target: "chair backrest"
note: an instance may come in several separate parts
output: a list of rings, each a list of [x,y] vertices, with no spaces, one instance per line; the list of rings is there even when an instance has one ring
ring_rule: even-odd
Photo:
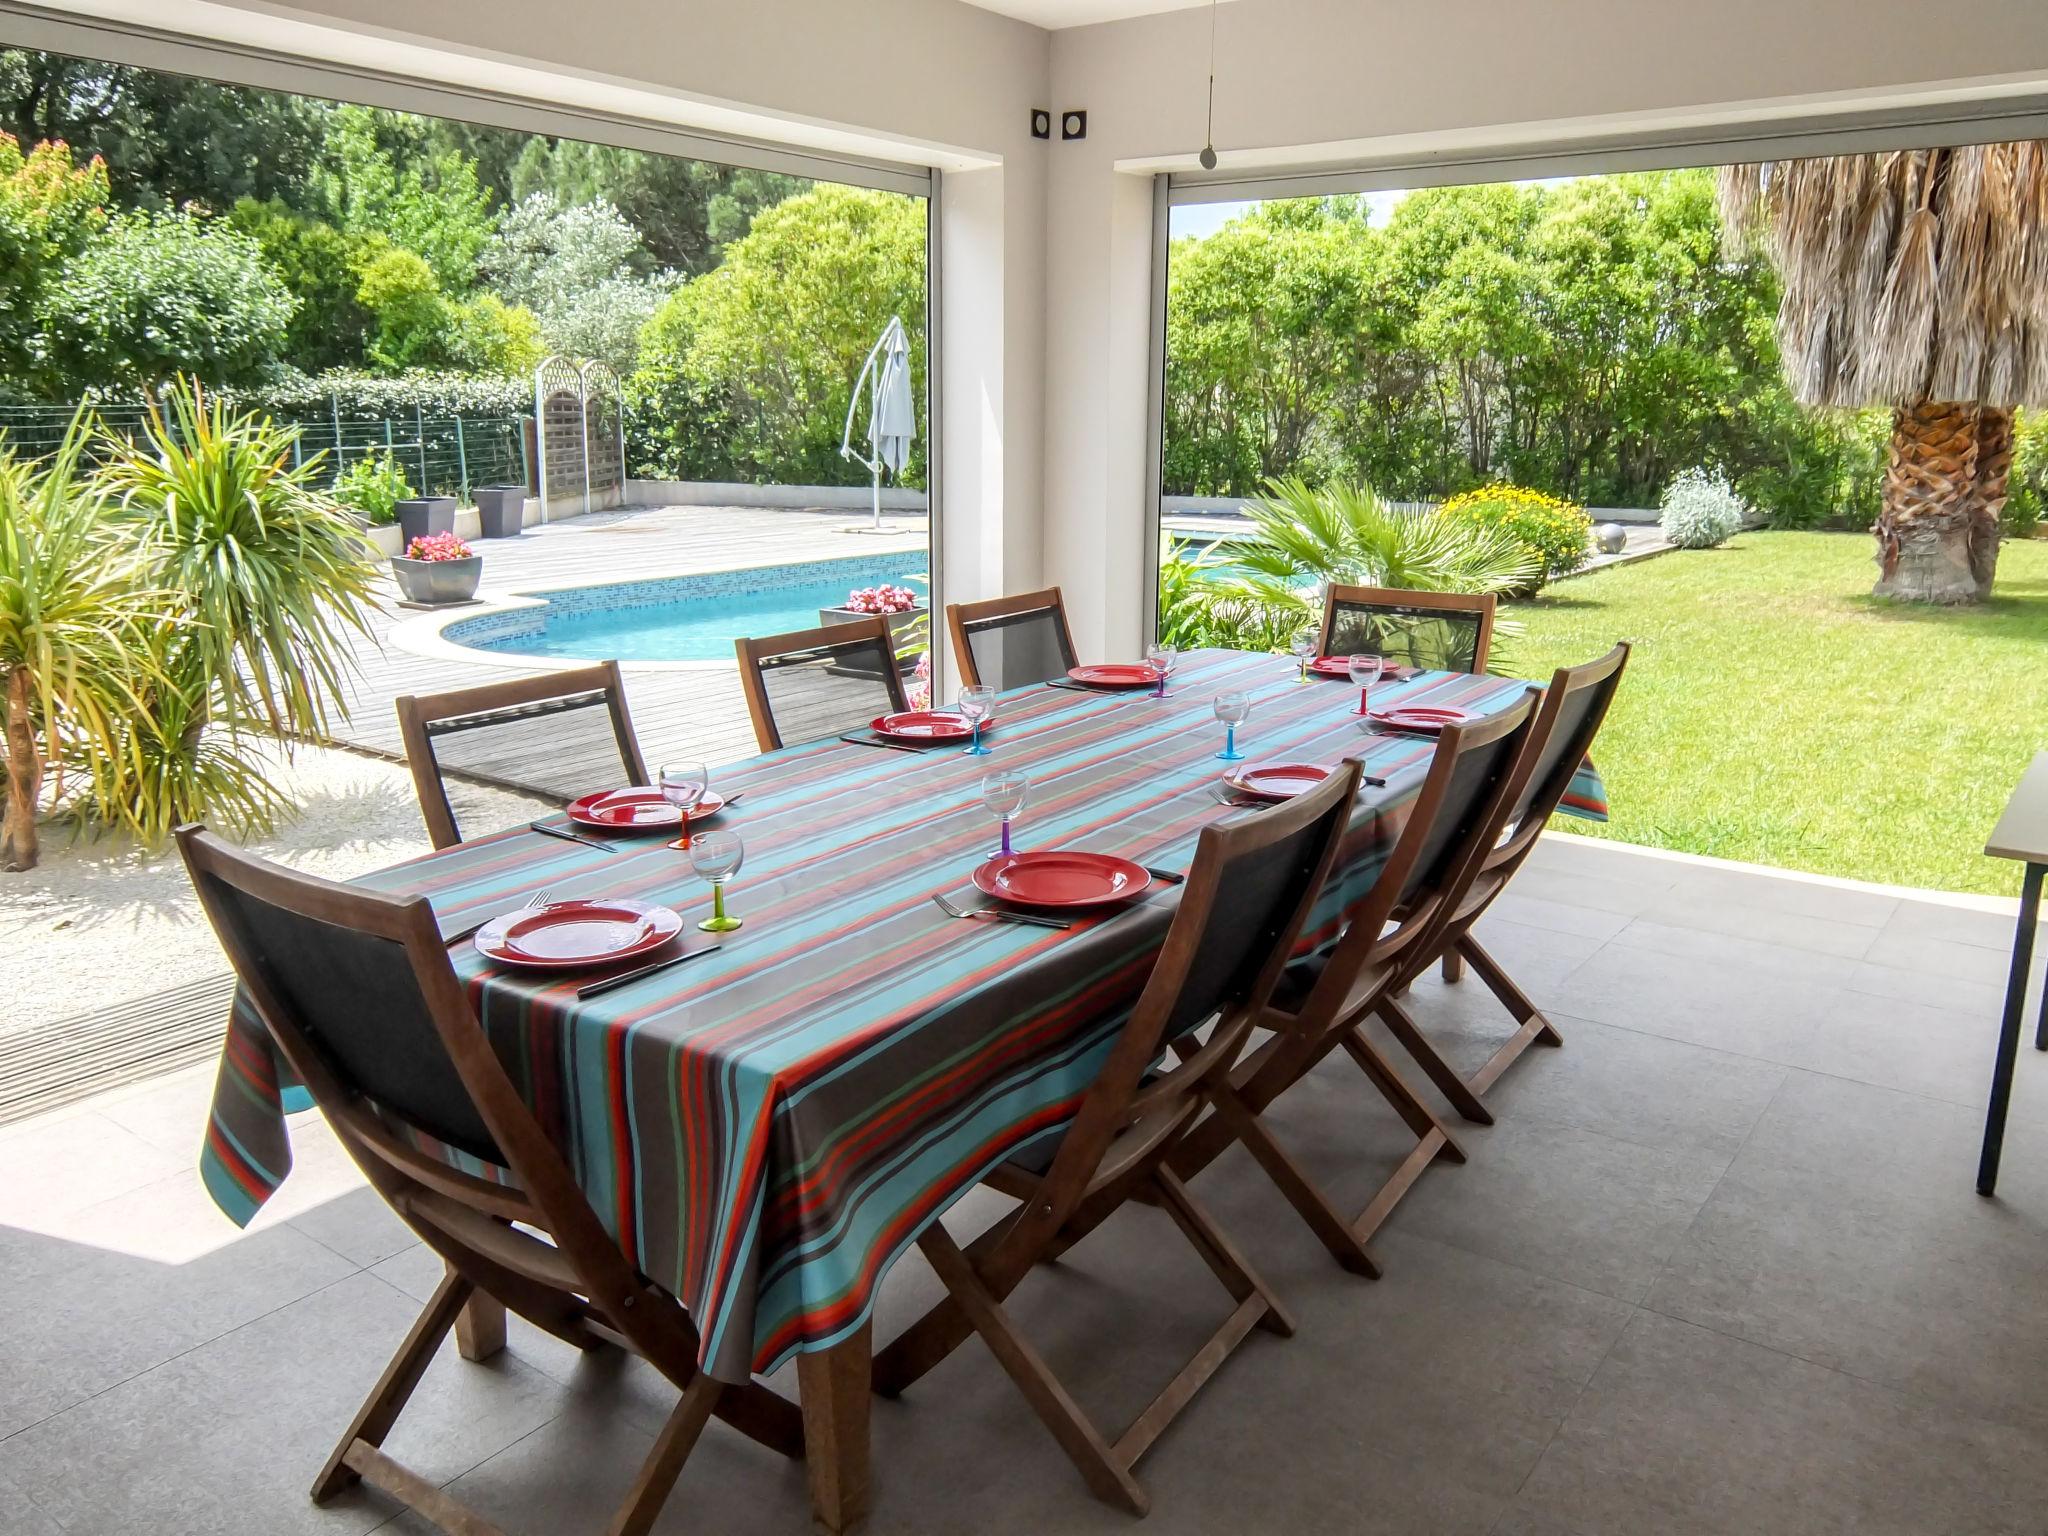
[[[1050,1202],[1079,1198],[1115,1140],[1114,1160],[1126,1165],[1155,1149],[1200,1107],[1200,1088],[1210,1073],[1229,1070],[1253,1018],[1267,1005],[1326,880],[1350,821],[1362,769],[1349,760],[1314,789],[1255,815],[1203,829],[1178,910],[1143,991],[1048,1172]],[[1214,1018],[1217,1025],[1200,1047],[1183,1049],[1177,1066],[1154,1068],[1163,1050]]]
[[[425,825],[436,849],[459,843],[462,835],[445,785],[447,775],[565,801],[592,790],[648,782],[647,770],[628,713],[621,673],[615,661],[435,694],[400,697],[396,704],[403,739]]]
[[[908,708],[892,632],[883,616],[869,615],[844,623],[736,642],[743,691],[760,748],[763,752],[864,728],[878,715]]]
[[[229,960],[277,1047],[375,1188],[447,1258],[483,1256],[532,1280],[598,1298],[612,1309],[639,1284],[490,1046],[452,966],[426,899],[379,894],[306,875],[240,852],[199,827],[187,826],[176,834],[191,880]],[[422,1148],[422,1138],[447,1144],[510,1173],[503,1181],[475,1176]],[[549,1233],[555,1246],[516,1241],[503,1230],[513,1220]],[[560,1271],[564,1256],[580,1278],[566,1285]],[[488,1285],[503,1300],[517,1296]]]
[[[1514,772],[1530,741],[1535,707],[1533,690],[1508,708],[1468,725],[1447,727],[1442,732],[1421,789],[1410,805],[1389,857],[1371,888],[1344,912],[1344,932],[1299,1009],[1304,1018],[1334,1019],[1367,972],[1425,939],[1451,913],[1491,847],[1499,840],[1514,785]]]
[[[1525,856],[1562,800],[1600,730],[1619,686],[1631,650],[1627,642],[1618,642],[1607,654],[1581,666],[1557,669],[1545,691],[1530,731],[1531,741],[1510,792],[1504,839],[1487,853],[1485,868],[1498,869]]]
[[[1480,672],[1486,669],[1496,605],[1495,595],[1417,591],[1334,584],[1327,590],[1318,656],[1378,654],[1398,662],[1434,670]]]
[[[989,685],[1001,691],[1061,678],[1078,663],[1059,587],[968,603],[948,604],[946,611],[956,662],[964,685]]]

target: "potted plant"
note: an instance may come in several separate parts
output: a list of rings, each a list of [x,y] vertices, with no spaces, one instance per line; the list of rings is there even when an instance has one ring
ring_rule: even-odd
[[[403,539],[408,546],[423,538],[436,535],[453,535],[457,500],[452,496],[403,497],[397,501],[395,510]]]
[[[525,486],[494,485],[477,487],[472,492],[472,497],[479,514],[482,537],[488,539],[519,537],[522,531],[526,491]]]
[[[884,583],[875,587],[852,590],[843,606],[819,609],[820,623],[826,625],[850,622],[867,616],[878,615],[885,617],[899,660],[899,669],[907,674],[913,665],[906,640],[914,640],[921,631],[927,612],[915,593],[904,587]]]
[[[432,605],[473,601],[480,579],[483,560],[450,531],[410,539],[404,555],[392,557],[391,564],[405,602]]]

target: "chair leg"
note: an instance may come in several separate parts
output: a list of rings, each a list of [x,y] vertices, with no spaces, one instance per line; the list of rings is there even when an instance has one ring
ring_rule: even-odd
[[[964,1308],[948,1288],[948,1294],[921,1317],[872,1356],[872,1388],[877,1394],[895,1399],[967,1340],[976,1331]],[[1011,1217],[998,1221],[969,1244],[964,1251],[971,1265],[993,1248],[1015,1219]]]
[[[1445,951],[1440,960],[1440,971],[1442,980],[1446,983],[1455,984],[1462,981],[1464,973],[1464,961],[1462,955],[1454,947]]]
[[[704,1427],[726,1390],[725,1385],[700,1372],[683,1392],[608,1529],[608,1536],[643,1536],[651,1528]]]
[[[918,1238],[919,1246],[972,1325],[1099,1499],[1139,1516],[1149,1510],[1149,1498],[1028,1341],[1019,1334],[975,1267],[941,1224],[933,1224]]]
[[[1493,1124],[1494,1117],[1478,1096],[1443,1058],[1423,1034],[1413,1019],[1396,999],[1390,996],[1379,1000],[1377,1011],[1390,1030],[1456,1111],[1466,1120],[1481,1124]]]
[[[1374,1255],[1299,1164],[1282,1148],[1264,1121],[1252,1113],[1233,1090],[1226,1089],[1214,1095],[1215,1112],[1250,1153],[1278,1190],[1343,1268],[1367,1278],[1378,1279],[1382,1272]]]
[[[1532,1043],[1554,1048],[1562,1045],[1564,1040],[1553,1024],[1469,932],[1458,941],[1457,950],[1470,961],[1484,983],[1518,1023],[1518,1032],[1503,1044],[1471,1080],[1474,1091],[1483,1094]]]
[[[359,1444],[372,1453],[378,1449],[417,1386],[433,1356],[475,1290],[470,1280],[451,1269],[446,1273],[312,1486],[311,1499],[322,1504],[361,1479],[361,1469],[351,1461],[350,1452]]]
[[[1257,1300],[1263,1306],[1257,1325],[1282,1337],[1292,1337],[1296,1325],[1283,1304],[1252,1268],[1250,1262],[1208,1213],[1195,1202],[1183,1183],[1168,1169],[1161,1167],[1154,1176],[1161,1204],[1226,1290],[1241,1304]]]

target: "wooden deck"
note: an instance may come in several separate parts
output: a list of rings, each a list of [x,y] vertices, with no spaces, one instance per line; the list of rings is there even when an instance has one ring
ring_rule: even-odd
[[[481,596],[487,600],[532,589],[629,581],[761,565],[891,554],[926,547],[924,519],[891,516],[883,535],[847,531],[867,519],[860,513],[743,508],[661,507],[600,512],[531,529],[518,539],[479,542],[486,561]],[[757,751],[732,662],[672,671],[626,664],[629,704],[648,763],[685,758],[719,765]],[[387,641],[394,626],[422,616],[396,607],[395,592],[389,590],[374,627],[377,643],[358,645],[359,672],[337,738],[347,745],[402,758],[393,701],[401,695],[453,689],[545,671],[508,655],[500,665],[412,652]]]

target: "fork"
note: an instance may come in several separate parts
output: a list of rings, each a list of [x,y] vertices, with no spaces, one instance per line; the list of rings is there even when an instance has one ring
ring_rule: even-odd
[[[994,921],[1049,928],[1064,931],[1071,926],[1071,922],[985,907],[969,909],[959,907],[941,893],[933,896],[933,901],[951,917],[962,919],[983,918]]]
[[[485,926],[502,916],[511,915],[501,913],[448,936],[443,942],[453,944],[471,938]],[[544,888],[537,892],[519,908],[511,909],[515,912],[535,909],[546,905],[551,895],[550,889]]]

